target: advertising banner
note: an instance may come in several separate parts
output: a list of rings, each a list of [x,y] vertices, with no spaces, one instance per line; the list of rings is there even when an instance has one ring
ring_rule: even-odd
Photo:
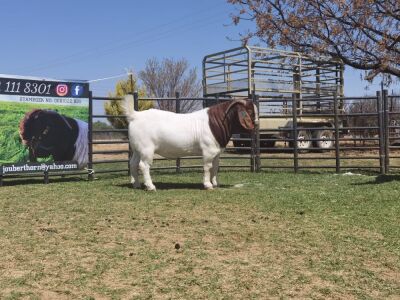
[[[4,75],[0,75],[0,175],[50,171],[54,170],[61,171],[81,169],[87,165],[88,159],[88,132],[89,110],[89,83],[82,81],[63,81],[48,79]]]

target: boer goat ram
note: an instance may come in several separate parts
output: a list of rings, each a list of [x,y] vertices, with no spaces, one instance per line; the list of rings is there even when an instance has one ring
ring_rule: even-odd
[[[126,96],[124,100],[124,108],[129,124],[129,139],[133,154],[130,161],[131,181],[134,188],[140,187],[138,172],[138,167],[142,171],[146,190],[156,190],[150,175],[150,168],[155,154],[172,159],[192,155],[202,155],[203,159],[204,173],[203,183],[205,189],[211,189],[217,185],[217,174],[220,154],[225,148],[233,133],[240,133],[253,130],[258,119],[258,114],[255,106],[251,101],[241,100],[228,101],[193,113],[181,114],[153,109],[138,112],[134,110],[132,96]]]
[[[29,148],[29,161],[34,162],[39,158],[44,158],[52,156],[54,161],[75,161],[79,168],[85,167],[88,161],[88,123],[68,117],[51,110],[34,109],[33,111],[27,112],[20,122],[19,127],[19,133],[23,144]]]

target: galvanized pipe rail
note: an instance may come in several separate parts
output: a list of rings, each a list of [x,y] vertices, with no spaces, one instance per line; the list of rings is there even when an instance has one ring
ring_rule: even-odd
[[[277,132],[276,128],[257,128],[249,138],[231,138],[234,143],[243,143],[242,146],[229,146],[226,150],[226,154],[221,156],[221,168],[248,168],[252,171],[256,172],[269,169],[291,169],[295,172],[305,169],[333,169],[337,172],[347,169],[378,169],[383,174],[388,172],[392,169],[400,169],[400,152],[396,155],[396,151],[400,148],[389,144],[397,138],[391,135],[391,131],[400,130],[400,122],[395,125],[390,125],[391,120],[398,120],[400,115],[400,97],[390,97],[384,91],[381,97],[351,97],[345,98],[334,95],[330,97],[311,97],[303,99],[294,97],[285,99],[274,96],[264,99],[254,93],[250,97],[259,108],[265,103],[278,107],[286,102],[285,113],[276,112],[269,115],[259,115],[260,120],[287,118],[292,120],[292,126],[279,129],[279,136],[275,137],[271,135]],[[128,166],[130,155],[130,149],[92,149],[98,145],[128,144],[128,140],[91,140],[90,147],[90,153],[91,157],[90,168],[96,167],[96,173],[121,172],[127,172],[129,167],[121,168],[121,164]],[[202,158],[198,156],[185,157],[175,160],[173,164],[168,164],[170,160],[163,158],[155,158],[154,170],[169,170],[180,172],[184,169],[190,169],[203,168],[195,162]],[[161,99],[152,97],[140,98],[135,92],[134,96],[135,108],[142,101],[175,101],[175,110],[180,113],[182,101],[190,100],[205,103],[218,103],[222,101],[231,101],[231,98],[184,98],[177,94],[175,96]],[[332,127],[310,125],[305,120],[312,117],[332,118]],[[308,131],[313,133],[322,130],[331,132],[330,137],[319,138],[313,135],[301,140],[297,137],[300,132]],[[348,109],[358,103],[375,103],[375,110],[367,111],[352,111]],[[321,104],[321,113],[307,113],[299,108],[303,106],[312,105],[313,102]],[[110,129],[92,129],[92,133],[127,133],[126,129]],[[96,155],[126,155],[127,159],[92,159]],[[334,143],[322,151],[313,144],[322,141]],[[106,114],[92,114],[90,118],[120,118],[125,116],[110,116]],[[299,141],[309,142],[313,145],[305,151],[299,147]],[[105,170],[97,167],[104,164],[109,165],[117,164],[118,169]],[[93,101],[123,100],[119,98],[92,97]],[[399,101],[398,111],[389,108],[393,101]],[[265,146],[269,143],[279,144],[275,147]],[[369,120],[368,125],[364,125],[363,120]],[[249,164],[240,162],[249,159]],[[364,155],[360,153],[364,151],[369,151]],[[236,155],[238,152],[247,154]],[[164,162],[161,166],[158,162]],[[273,161],[282,162],[277,164]],[[348,123],[342,125],[344,121]],[[374,155],[378,151],[379,155]],[[281,144],[286,146],[282,148]]]

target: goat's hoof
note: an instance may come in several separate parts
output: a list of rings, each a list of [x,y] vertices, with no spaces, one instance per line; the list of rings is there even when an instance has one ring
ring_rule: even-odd
[[[146,186],[146,190],[149,191],[156,191],[156,187],[154,185],[152,186]]]
[[[213,190],[213,185],[211,184],[204,184],[204,188],[207,190]]]

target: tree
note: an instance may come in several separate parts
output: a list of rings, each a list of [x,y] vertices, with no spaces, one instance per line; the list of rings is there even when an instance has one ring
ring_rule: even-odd
[[[174,97],[178,91],[180,97],[189,98],[199,97],[201,94],[201,84],[197,77],[196,68],[189,69],[189,62],[185,59],[175,60],[171,58],[164,58],[161,62],[155,58],[147,60],[144,71],[139,72],[139,76],[146,88],[147,94],[153,97],[159,98]],[[202,104],[198,101],[190,100],[181,100],[181,112],[189,112],[198,108]],[[159,100],[157,100],[157,104],[160,109],[171,111],[175,111],[175,100]]]
[[[137,86],[137,79],[132,73],[127,79],[121,80],[116,83],[115,90],[113,93],[109,93],[109,98],[123,98],[126,94],[130,94],[135,91],[138,91],[139,98],[145,97],[145,89]],[[107,115],[116,116],[124,115],[124,111],[122,105],[121,100],[114,99],[108,101],[104,103],[104,108]],[[114,128],[121,129],[126,129],[128,125],[126,118],[117,118],[112,117],[107,118]],[[139,110],[145,110],[153,107],[152,101],[139,101]]]
[[[92,128],[96,130],[99,130],[112,129],[112,126],[111,126],[104,122],[98,121],[97,121],[93,123]]]
[[[379,126],[377,112],[378,114],[378,101],[375,95],[366,95],[365,97],[358,100],[355,99],[347,104],[345,107],[345,115],[347,114],[354,115],[350,117],[347,115],[347,120],[348,126],[352,128],[357,127],[366,129],[352,129],[353,134],[359,135],[362,137],[368,137],[373,136],[378,134],[378,130],[377,127]],[[396,112],[400,112],[400,104],[395,97],[388,98],[388,112],[394,114],[389,114],[389,118],[387,121],[389,126],[399,126],[400,122],[400,116]],[[390,128],[390,133],[398,135],[395,128]]]
[[[315,55],[326,55],[331,58],[339,58],[346,64],[357,69],[366,71],[366,79],[371,80],[379,74],[400,77],[400,0],[306,0],[302,1],[294,0],[226,0],[240,9],[231,17],[236,25],[244,19],[256,22],[256,29],[240,36],[245,44],[250,38],[258,38],[272,47],[280,46],[286,48]]]

